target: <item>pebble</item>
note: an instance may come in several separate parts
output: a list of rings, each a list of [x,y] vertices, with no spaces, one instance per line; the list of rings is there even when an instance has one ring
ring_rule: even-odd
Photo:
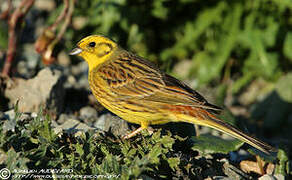
[[[80,109],[80,116],[86,118],[97,117],[97,112],[94,108],[89,106],[86,106]]]
[[[61,114],[58,119],[57,122],[57,123],[61,124],[65,123],[66,120],[70,118],[69,117],[67,114]]]
[[[72,118],[68,119],[62,124],[58,126],[53,129],[54,130],[56,134],[60,133],[64,130],[69,133],[75,134],[77,136],[81,135],[83,131],[84,132],[91,130],[95,129],[75,119],[70,119]]]
[[[48,110],[53,113],[54,112],[58,113],[63,109],[65,90],[63,87],[65,80],[62,75],[61,71],[56,69],[46,68],[40,71],[37,76],[33,78],[28,80],[20,78],[15,78],[12,85],[8,86],[8,84],[3,95],[10,100],[10,106],[12,107],[16,101],[19,101],[18,107],[20,112],[39,112],[40,108],[44,108]]]
[[[105,122],[107,114],[103,114],[97,119],[99,120],[95,121],[94,126],[95,127],[101,130],[105,130]]]
[[[261,180],[275,180],[275,179],[279,180],[283,180],[286,178],[281,174],[279,174],[271,175],[266,174],[262,176],[258,179]]]
[[[124,136],[129,131],[129,127],[127,122],[126,121],[122,119],[117,116],[111,114],[111,113],[108,113],[100,115],[97,121],[95,121],[94,126],[95,127],[99,129],[105,131],[109,131],[110,129],[112,133],[117,136]]]
[[[91,126],[97,118],[98,114],[96,110],[93,108],[89,106],[86,106],[80,109],[80,118],[84,120],[85,123]]]

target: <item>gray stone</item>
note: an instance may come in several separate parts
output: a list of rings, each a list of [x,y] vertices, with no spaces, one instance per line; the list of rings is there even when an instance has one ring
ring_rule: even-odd
[[[222,162],[226,162],[223,165],[223,170],[225,174],[229,177],[233,179],[250,179],[250,177],[242,171],[233,165],[231,164],[226,160]]]
[[[233,180],[233,179],[229,177],[219,176],[214,176],[210,179],[217,180]]]
[[[93,107],[87,106],[80,109],[80,114],[81,118],[86,118],[84,119],[93,118],[97,118],[97,112]]]
[[[101,130],[105,130],[105,123],[107,114],[103,114],[97,119],[99,120],[95,121],[94,126],[95,127]]]
[[[31,117],[27,114],[22,113],[20,114],[19,115],[17,119],[15,118],[16,114],[13,108],[12,110],[11,110],[4,112],[3,118],[5,121],[3,125],[3,128],[2,128],[4,132],[6,132],[10,130],[13,132],[15,131],[16,121],[25,121],[23,120],[27,119]]]
[[[117,136],[122,136],[126,135],[129,130],[128,123],[124,120],[120,118],[109,113],[108,113],[100,116],[98,120],[94,123],[94,127],[98,128],[99,129],[104,131],[108,131],[111,130],[111,132]]]
[[[76,135],[80,135],[84,132],[89,131],[87,130],[91,130],[95,129],[77,120],[73,119],[67,119],[64,123],[58,126],[53,129],[57,135],[58,134],[60,133],[64,130],[69,133],[75,134]]]
[[[282,174],[270,175],[266,174],[262,176],[258,179],[261,180],[276,180],[274,179],[279,180],[284,180],[285,178]]]
[[[15,113],[14,109],[10,109],[12,110],[9,110],[5,112],[4,113],[4,117],[3,115],[4,119],[9,120],[14,119],[16,114]],[[23,113],[21,113],[18,119],[20,121],[24,121],[26,119],[30,118],[30,115]]]
[[[79,117],[78,117],[73,114],[68,114],[62,113],[56,121],[56,123],[59,125],[63,125],[61,124],[67,123],[65,122],[69,119],[75,119],[79,121],[80,121]],[[89,126],[88,123],[87,125]]]
[[[13,83],[8,86],[5,90],[5,95],[10,101],[11,106],[15,104],[18,99],[19,101],[19,112],[38,112],[42,106],[50,112],[58,113],[62,110],[64,102],[64,96],[65,92],[63,87],[64,79],[60,71],[55,69],[45,68],[38,73],[36,77],[27,80],[19,78],[14,79]]]
[[[69,115],[65,114],[61,114],[58,119],[57,122],[57,123],[61,124],[65,123],[66,120],[69,119]]]

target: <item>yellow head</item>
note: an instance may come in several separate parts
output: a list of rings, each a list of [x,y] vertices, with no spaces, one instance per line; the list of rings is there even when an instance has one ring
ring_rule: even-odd
[[[118,46],[115,42],[103,36],[99,35],[92,35],[84,38],[80,41],[78,42],[77,47],[70,52],[70,55],[76,55],[80,56],[85,60],[86,60],[89,66],[89,71],[93,69],[104,62],[107,61],[114,51]]]

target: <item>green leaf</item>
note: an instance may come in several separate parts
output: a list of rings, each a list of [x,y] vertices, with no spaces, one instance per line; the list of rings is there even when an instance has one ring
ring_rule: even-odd
[[[292,103],[292,73],[289,73],[279,79],[276,85],[276,91],[282,99],[284,101]]]
[[[178,168],[179,162],[180,164],[180,159],[178,158],[167,158],[167,161],[170,167],[173,171],[177,168]]]
[[[194,144],[192,147],[193,150],[197,150],[198,151],[204,155],[216,153],[221,153],[226,154],[230,152],[231,151],[235,151],[239,149],[244,143],[244,142],[237,140],[225,140],[221,138],[215,136],[209,135],[201,135],[198,137],[192,137],[192,142],[193,140]]]
[[[168,0],[156,0],[154,1],[153,2],[153,9],[151,10],[154,17],[160,18],[161,19],[165,19],[167,18],[168,10],[167,8],[163,6],[163,3],[167,1]]]
[[[253,72],[249,72],[251,73],[244,73],[244,75],[237,80],[235,82],[232,86],[232,93],[235,93],[233,94],[237,93],[250,82],[251,82],[255,75],[254,76]]]
[[[35,144],[38,144],[39,142],[39,140],[35,138],[31,137],[30,136],[30,141]]]
[[[279,159],[279,163],[276,167],[275,174],[281,174],[285,176],[287,175],[287,172],[290,172],[289,167],[289,161],[287,153],[284,150],[280,149],[278,151],[277,158]]]
[[[81,156],[83,156],[84,152],[83,147],[82,145],[77,143],[76,145],[75,143],[76,152]]]
[[[214,63],[214,58],[212,58],[214,64],[211,66],[209,66],[209,74],[210,79],[207,79],[206,83],[207,82],[211,81],[210,80],[218,75],[226,63],[229,58],[233,48],[234,48],[236,42],[236,38],[239,31],[240,23],[240,19],[242,15],[243,10],[241,5],[240,4],[236,4],[233,8],[229,15],[226,19],[226,25],[224,26],[228,32],[226,36],[222,36],[219,43],[221,44],[218,49],[215,56],[216,56],[216,63]]]
[[[169,136],[162,136],[158,142],[160,142],[163,146],[167,148],[171,148],[175,141],[174,139]]]
[[[292,64],[292,32],[291,32],[287,33],[287,34],[285,38],[283,49],[284,54],[290,61]]]
[[[150,162],[155,164],[159,163],[159,156],[162,152],[162,149],[160,145],[155,145],[149,153],[148,155],[147,153],[148,159],[149,157]]]

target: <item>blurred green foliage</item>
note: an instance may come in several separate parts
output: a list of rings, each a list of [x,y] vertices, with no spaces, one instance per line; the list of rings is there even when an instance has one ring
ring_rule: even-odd
[[[103,34],[116,40],[123,47],[160,64],[164,70],[171,71],[171,67],[179,61],[188,59],[192,61],[192,68],[188,71],[189,75],[197,78],[199,85],[203,85],[215,81],[219,82],[223,77],[235,80],[232,89],[234,93],[238,92],[254,78],[261,77],[270,81],[276,81],[282,73],[291,69],[292,25],[292,18],[291,14],[292,6],[289,0],[281,1],[274,0],[240,1],[225,0],[221,1],[163,0],[102,0],[86,0],[77,2],[74,17],[83,17],[87,19],[81,30],[71,29],[66,35],[68,39],[73,39],[73,42],[67,42],[70,48],[73,43],[90,34]]]
[[[8,29],[6,25],[3,21],[0,21],[0,30],[1,28],[0,33],[0,50],[6,49],[7,48],[8,38]]]

